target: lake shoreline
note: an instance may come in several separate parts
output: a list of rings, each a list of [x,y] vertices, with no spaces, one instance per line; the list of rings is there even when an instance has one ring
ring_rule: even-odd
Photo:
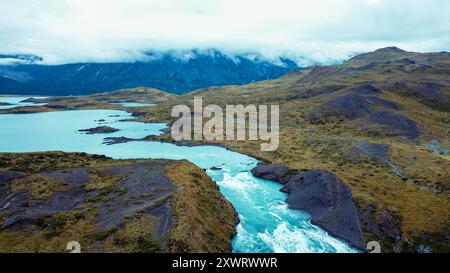
[[[265,160],[242,152],[243,151],[237,151],[223,144],[213,143],[196,143],[192,141],[188,141],[182,142],[172,141],[168,139],[164,139],[157,135],[147,135],[141,138],[117,137],[108,138],[114,143],[108,143],[110,144],[122,144],[132,142],[155,142],[172,144],[176,146],[183,147],[198,147],[213,146],[225,149],[230,151],[235,152],[243,156],[246,156],[255,160],[259,163],[266,162]],[[151,122],[143,122],[136,118],[132,118],[125,120],[118,120],[121,122],[136,122],[138,123],[147,124]],[[126,111],[132,109],[124,109],[123,111],[127,112],[129,114],[134,112],[132,111]],[[165,129],[161,129],[162,132],[167,132],[167,127],[163,128]],[[71,110],[65,110],[59,112],[66,112]],[[81,111],[86,109],[76,109]],[[109,140],[107,138],[103,138],[103,140]],[[285,199],[283,202],[287,204]],[[299,212],[303,212],[300,209]],[[111,110],[109,109],[103,109],[106,110]],[[104,144],[109,144],[107,143],[104,142]],[[269,183],[274,183],[273,181]]]

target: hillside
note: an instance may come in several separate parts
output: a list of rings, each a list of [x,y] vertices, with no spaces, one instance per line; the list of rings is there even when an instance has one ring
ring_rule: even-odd
[[[450,53],[409,53],[396,48],[386,48],[358,56],[341,65],[325,67],[315,67],[293,72],[277,80],[259,82],[243,86],[212,87],[174,98],[157,106],[146,109],[147,114],[142,120],[149,121],[162,120],[171,122],[170,109],[177,104],[191,104],[193,96],[203,96],[203,105],[212,104],[279,104],[281,112],[280,148],[275,152],[268,153],[260,152],[259,143],[246,141],[222,142],[227,147],[262,159],[267,162],[286,164],[291,170],[321,169],[333,172],[350,187],[360,215],[360,221],[366,241],[375,240],[381,241],[384,251],[417,251],[427,249],[438,251],[449,250],[448,234],[450,203],[448,198],[450,177],[449,137],[450,116],[449,112],[450,98]],[[161,139],[171,141],[170,136],[165,134]]]
[[[236,217],[233,207],[222,195],[214,183],[201,169],[186,161],[154,160],[115,160],[101,156],[78,153],[47,152],[43,153],[11,154],[0,154],[0,252],[67,252],[66,247],[67,243],[74,240],[80,243],[83,252],[231,252],[231,238],[235,232]]]
[[[132,62],[116,63],[80,63],[56,65],[43,65],[35,63],[21,63],[10,65],[0,65],[0,76],[9,78],[13,82],[8,84],[0,80],[0,93],[5,94],[48,95],[52,96],[73,95],[85,95],[100,92],[114,91],[118,89],[133,88],[141,86],[146,86],[178,94],[209,86],[218,86],[234,84],[245,84],[256,81],[276,78],[297,67],[295,63],[286,59],[280,59],[278,63],[270,62],[260,58],[255,58],[244,55],[239,55],[231,57],[213,49],[205,51],[195,50],[184,52],[170,52],[162,53],[148,52],[145,60]],[[27,85],[27,89],[22,88],[21,85]]]

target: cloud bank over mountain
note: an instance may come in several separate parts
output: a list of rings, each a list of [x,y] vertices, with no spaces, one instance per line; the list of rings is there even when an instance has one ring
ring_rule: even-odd
[[[133,61],[144,59],[148,50],[163,51],[196,48],[202,49],[215,48],[229,54],[256,52],[270,59],[280,55],[295,59],[301,64],[336,62],[358,53],[386,46],[395,46],[414,51],[450,51],[450,19],[448,15],[450,1],[444,0],[318,0],[279,0],[275,1],[261,0],[129,0],[125,1],[111,0],[85,0],[47,1],[17,0],[3,3],[0,13],[0,54],[33,54],[43,57],[45,63]]]

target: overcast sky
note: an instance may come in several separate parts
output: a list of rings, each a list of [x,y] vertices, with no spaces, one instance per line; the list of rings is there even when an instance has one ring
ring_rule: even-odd
[[[297,58],[302,57],[318,62],[328,62],[344,59],[353,54],[393,45],[407,50],[422,51],[450,51],[450,1],[445,0],[255,0],[63,0],[0,0],[0,53],[29,53],[42,56],[48,64],[81,61],[127,61],[141,58],[143,51],[150,49],[161,50],[195,48],[216,48],[229,53],[258,52],[269,58],[280,54]]]

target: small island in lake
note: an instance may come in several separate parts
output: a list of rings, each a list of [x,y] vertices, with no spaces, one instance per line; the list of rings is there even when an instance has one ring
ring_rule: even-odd
[[[93,128],[77,130],[80,132],[83,132],[87,134],[95,134],[108,133],[112,133],[120,131],[119,129],[114,128],[107,126],[100,126]]]

